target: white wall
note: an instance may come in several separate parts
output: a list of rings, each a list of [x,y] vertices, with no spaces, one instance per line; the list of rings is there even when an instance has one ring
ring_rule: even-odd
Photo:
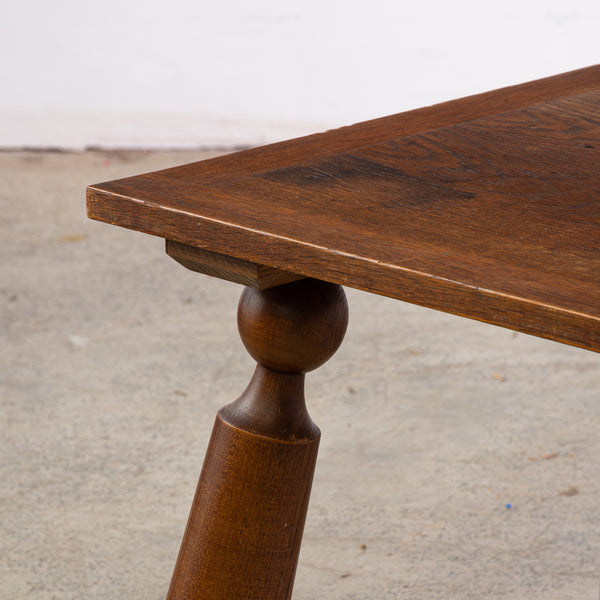
[[[511,0],[409,0],[303,0],[292,3],[281,0],[134,0],[4,0],[0,6],[0,147],[26,146],[79,148],[94,145],[114,147],[177,147],[255,144],[329,128],[564,71],[600,62],[600,0]]]

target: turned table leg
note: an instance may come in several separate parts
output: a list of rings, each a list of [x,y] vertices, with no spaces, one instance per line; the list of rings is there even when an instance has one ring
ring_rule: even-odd
[[[304,398],[304,374],[326,362],[339,347],[347,326],[348,310],[343,288],[310,278],[264,290],[245,288],[237,310],[239,331],[247,350],[258,363],[250,383],[239,399],[221,409],[217,415],[168,595],[168,600],[288,600],[291,594],[321,432],[307,414]]]

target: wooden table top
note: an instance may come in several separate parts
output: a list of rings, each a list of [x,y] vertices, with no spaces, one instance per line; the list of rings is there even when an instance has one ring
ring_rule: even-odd
[[[88,215],[92,218],[304,276],[326,280],[594,350],[600,352],[600,65],[577,71],[318,134],[161,171],[88,187]]]

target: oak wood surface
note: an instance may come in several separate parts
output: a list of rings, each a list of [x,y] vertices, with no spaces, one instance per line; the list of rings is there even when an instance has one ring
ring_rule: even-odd
[[[600,351],[600,65],[550,78],[220,158],[89,187],[88,212],[90,217],[286,271],[342,284]]]
[[[343,289],[337,285],[310,278],[265,290],[245,288],[239,303],[238,324],[243,343],[258,363],[250,384],[237,400],[221,409],[216,420],[166,600],[290,600],[321,433],[308,414],[304,396],[304,374],[327,361],[341,344],[348,323],[348,307]]]
[[[216,420],[166,600],[290,600],[320,439],[318,428],[312,437],[289,441],[257,435],[231,425],[220,413]]]
[[[183,266],[195,272],[201,273],[259,289],[264,289],[285,284],[302,278],[302,276],[223,254],[184,244],[170,240],[166,240],[166,253]]]

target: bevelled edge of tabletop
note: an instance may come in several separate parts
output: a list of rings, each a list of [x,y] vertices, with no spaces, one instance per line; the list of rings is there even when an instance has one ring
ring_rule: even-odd
[[[150,234],[193,245],[215,252],[248,260],[308,277],[319,279],[499,326],[593,351],[600,352],[600,315],[583,314],[564,306],[551,305],[435,276],[400,266],[378,262],[360,256],[346,254],[342,256],[335,250],[281,237],[183,213],[164,218],[166,212],[156,205],[147,204],[143,210],[121,210],[124,204],[131,208],[139,202],[94,190],[90,200],[105,203],[112,214],[119,213],[119,225],[134,230],[142,229]]]

